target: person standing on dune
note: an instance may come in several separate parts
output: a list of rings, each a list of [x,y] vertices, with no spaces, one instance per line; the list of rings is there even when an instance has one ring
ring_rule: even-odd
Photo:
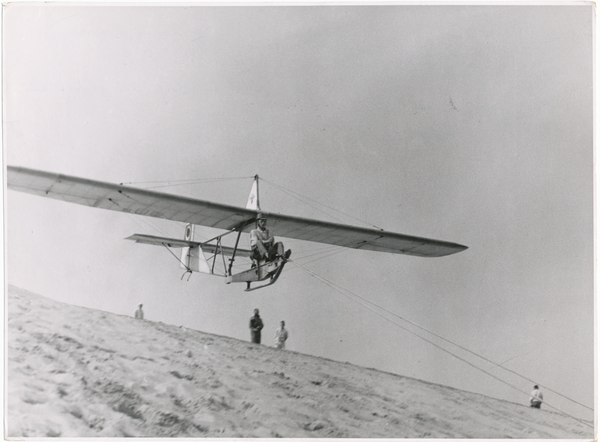
[[[138,306],[138,309],[135,311],[134,316],[137,319],[144,319],[144,313],[142,309],[143,305],[141,302]]]
[[[279,349],[285,349],[285,343],[288,338],[288,332],[285,328],[285,322],[281,320],[280,327],[280,328],[276,330],[275,339],[275,347]]]
[[[259,315],[259,310],[254,308],[254,316],[250,318],[251,341],[252,343],[261,344],[261,331],[263,327],[263,322]]]

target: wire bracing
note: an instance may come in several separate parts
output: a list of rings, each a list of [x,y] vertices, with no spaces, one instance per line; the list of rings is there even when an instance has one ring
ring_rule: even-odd
[[[403,317],[337,284],[330,280],[319,275],[294,261],[290,263],[299,268],[314,278],[379,316],[399,328],[428,343],[443,352],[448,354],[466,364],[505,385],[529,397],[529,393],[482,368],[427,338],[418,334],[382,313],[384,312],[391,316],[407,323],[415,327],[436,337],[445,342],[455,346],[481,359],[533,383],[533,381],[482,356],[431,331],[426,329]],[[589,427],[593,427],[592,421],[586,421],[567,413],[548,403],[543,401],[548,407]],[[581,406],[591,410],[591,408],[574,400],[552,390],[545,386],[543,387],[556,394]]]

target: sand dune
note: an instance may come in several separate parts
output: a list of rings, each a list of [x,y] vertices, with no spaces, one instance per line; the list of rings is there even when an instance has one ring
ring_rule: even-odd
[[[427,438],[593,438],[592,429],[570,418],[545,410],[534,410],[524,406],[405,377],[183,328],[64,304],[9,286],[7,309],[7,436],[11,438],[32,437],[202,437]]]

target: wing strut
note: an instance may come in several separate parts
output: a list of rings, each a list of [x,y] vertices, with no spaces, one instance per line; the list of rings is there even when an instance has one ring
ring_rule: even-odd
[[[180,279],[183,280],[184,276],[189,273],[188,280],[188,282],[192,274],[192,269],[188,266],[179,258],[172,252],[167,244],[163,243],[162,245],[173,255],[186,270],[186,272],[182,275]]]
[[[236,253],[241,235],[246,226],[250,224],[251,222],[255,221],[255,219],[251,219],[244,222],[238,227],[237,226],[238,232],[238,233],[232,255],[231,254],[230,262],[228,270],[228,276],[232,276],[232,268],[235,258]],[[258,178],[258,176],[255,177]]]

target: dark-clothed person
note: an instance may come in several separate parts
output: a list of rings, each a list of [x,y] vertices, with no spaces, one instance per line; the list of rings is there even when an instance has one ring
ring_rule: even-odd
[[[262,343],[261,342],[261,331],[263,327],[263,322],[259,315],[259,310],[255,308],[254,312],[254,316],[250,320],[250,325],[249,325],[251,332],[251,342],[258,344]]]

